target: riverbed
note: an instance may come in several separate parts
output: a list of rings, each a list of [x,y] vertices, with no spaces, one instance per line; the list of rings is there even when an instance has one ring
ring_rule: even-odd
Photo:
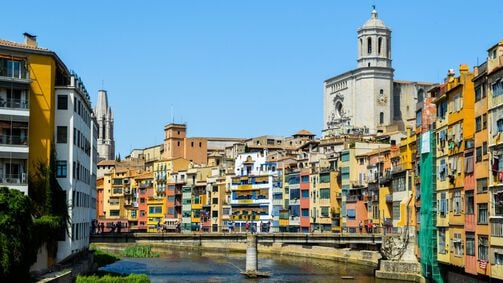
[[[163,252],[159,258],[125,258],[101,269],[106,271],[127,274],[132,273],[147,274],[152,282],[282,282],[385,282],[385,281],[374,278],[372,267],[347,263],[316,259],[289,256],[259,255],[259,261],[258,266],[260,271],[272,273],[271,278],[253,279],[246,279],[240,273],[245,268],[245,255],[237,253],[217,253],[211,252],[174,250],[167,252]],[[342,279],[347,276],[355,277],[353,279]]]

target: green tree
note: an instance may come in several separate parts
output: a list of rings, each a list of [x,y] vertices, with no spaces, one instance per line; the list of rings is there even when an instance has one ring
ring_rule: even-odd
[[[29,197],[17,190],[3,187],[0,190],[0,282],[23,282],[29,280],[29,268],[36,260],[37,249],[34,245],[33,239],[35,236],[32,231],[33,227],[32,216],[32,204]]]

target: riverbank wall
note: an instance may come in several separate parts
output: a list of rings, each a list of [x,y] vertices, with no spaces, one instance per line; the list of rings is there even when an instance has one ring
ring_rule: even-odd
[[[376,251],[351,249],[352,248],[339,248],[320,246],[292,244],[278,243],[268,243],[260,244],[257,245],[258,255],[263,254],[302,257],[329,260],[369,266],[377,268],[378,262],[381,257],[380,253]],[[209,252],[228,253],[245,253],[247,247],[246,240],[236,239],[232,241],[226,240],[207,240],[199,238],[192,240],[168,241],[137,241],[134,243],[92,243],[96,248],[113,251],[120,251],[135,244],[148,245],[152,246],[153,251],[160,253],[166,252],[170,250],[188,250]]]

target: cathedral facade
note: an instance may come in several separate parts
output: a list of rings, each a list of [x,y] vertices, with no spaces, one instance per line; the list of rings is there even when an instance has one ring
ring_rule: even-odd
[[[425,92],[432,84],[403,81],[394,82],[394,71],[391,58],[391,29],[384,24],[378,17],[377,11],[374,9],[369,20],[358,30],[358,47],[357,68],[326,80],[324,84],[324,115],[323,136],[354,134],[375,134],[391,128],[402,130],[409,124],[414,124],[417,95],[419,91]],[[401,91],[402,87],[407,91]],[[399,97],[393,93],[399,93]]]

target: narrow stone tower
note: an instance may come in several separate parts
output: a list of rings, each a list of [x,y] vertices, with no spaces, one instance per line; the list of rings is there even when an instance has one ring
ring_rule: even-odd
[[[99,90],[96,108],[94,110],[95,116],[97,120],[98,129],[97,146],[98,156],[98,160],[113,160],[115,157],[115,144],[113,131],[114,123],[112,111],[108,105],[108,101],[107,94],[106,90]]]

